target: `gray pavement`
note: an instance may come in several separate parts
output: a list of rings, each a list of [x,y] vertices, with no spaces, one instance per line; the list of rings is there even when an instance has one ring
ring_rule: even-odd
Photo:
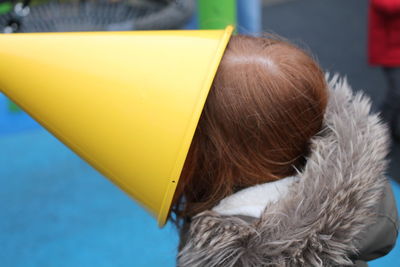
[[[301,1],[285,1],[271,5],[263,5],[263,31],[278,34],[303,47],[312,52],[316,58],[325,70],[334,73],[339,73],[347,77],[354,90],[362,90],[372,98],[375,111],[381,102],[386,91],[386,85],[381,68],[367,66],[367,22],[368,0],[303,0]],[[393,144],[392,148],[389,175],[400,182],[400,144]]]

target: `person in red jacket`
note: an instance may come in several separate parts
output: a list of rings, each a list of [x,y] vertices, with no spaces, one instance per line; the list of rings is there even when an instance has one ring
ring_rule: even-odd
[[[382,66],[389,87],[384,100],[381,110],[383,116],[390,126],[392,135],[396,140],[400,140],[400,0],[370,0],[369,15],[369,38],[368,42],[369,62],[371,65]]]

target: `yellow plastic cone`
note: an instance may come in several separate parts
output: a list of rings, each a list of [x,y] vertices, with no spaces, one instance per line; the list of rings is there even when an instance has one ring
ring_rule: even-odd
[[[173,195],[195,130],[214,76],[232,32],[232,26],[224,30],[84,33],[6,34],[0,35],[0,90],[74,151],[144,206],[157,218],[159,226],[164,226],[170,208]]]

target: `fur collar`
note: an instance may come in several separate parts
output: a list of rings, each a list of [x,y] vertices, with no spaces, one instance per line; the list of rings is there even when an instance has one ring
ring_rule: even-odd
[[[240,215],[260,218],[263,211],[267,206],[277,202],[281,198],[286,196],[293,182],[298,181],[298,177],[292,176],[294,177],[287,177],[283,179],[272,182],[257,185],[244,189],[221,200],[219,204],[212,209],[214,211],[222,215]]]
[[[188,241],[178,255],[178,266],[222,266],[226,267],[239,266],[334,266],[352,265],[351,256],[357,254],[357,243],[361,233],[375,220],[374,208],[381,198],[385,181],[384,173],[387,164],[385,158],[388,151],[387,129],[381,122],[377,114],[370,114],[371,103],[369,99],[360,93],[353,94],[346,80],[342,80],[336,75],[329,82],[330,96],[325,118],[325,129],[322,135],[312,139],[312,150],[305,167],[298,175],[299,180],[290,187],[289,197],[280,198],[276,203],[267,206],[259,219],[249,221],[239,216],[225,216],[213,211],[206,211],[194,217],[191,224]]]

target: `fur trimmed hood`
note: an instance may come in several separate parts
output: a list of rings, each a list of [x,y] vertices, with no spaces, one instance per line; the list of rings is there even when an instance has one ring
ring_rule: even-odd
[[[224,216],[214,211],[206,211],[194,217],[191,224],[188,241],[178,255],[178,266],[222,266],[226,267],[237,266],[322,266],[352,265],[351,256],[357,254],[357,244],[360,234],[375,220],[374,209],[381,199],[386,180],[384,174],[387,163],[385,159],[389,147],[386,126],[382,124],[377,114],[370,114],[371,104],[369,99],[360,93],[354,94],[346,81],[341,79],[336,75],[328,83],[330,94],[324,121],[325,126],[322,134],[312,139],[312,150],[305,167],[298,175],[300,179],[290,186],[288,196],[266,206],[260,217],[250,221],[238,216]]]

